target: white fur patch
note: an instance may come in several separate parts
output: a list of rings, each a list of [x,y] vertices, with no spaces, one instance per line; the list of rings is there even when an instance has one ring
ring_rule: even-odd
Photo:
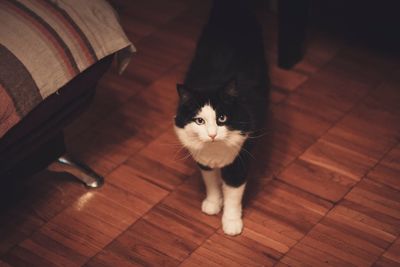
[[[238,187],[233,187],[229,186],[224,183],[223,185],[224,209],[222,219],[222,224],[224,233],[228,235],[233,235],[231,236],[237,235],[241,233],[243,228],[242,215],[242,199],[246,184],[244,184]]]
[[[218,140],[217,137],[221,138],[222,133],[218,126],[216,122],[217,118],[216,113],[213,108],[209,105],[205,105],[196,116],[197,117],[203,118],[205,121],[205,129],[202,129],[203,133],[207,133],[208,137],[211,135],[216,135],[216,140]],[[207,137],[204,138],[208,139]],[[219,137],[218,135],[219,132]]]
[[[221,188],[221,174],[219,168],[214,170],[208,171],[201,170],[202,175],[206,188],[206,192],[207,196],[202,203],[202,211],[209,215],[214,215],[219,213],[222,207],[222,203],[223,199]]]
[[[204,124],[199,125],[194,122],[188,123],[183,129],[181,128],[175,127],[176,134],[182,143],[189,151],[194,159],[201,164],[213,168],[221,168],[232,163],[238,154],[243,144],[247,137],[242,135],[239,131],[230,131],[226,126],[217,124],[217,115],[214,109],[209,105],[205,105],[196,116],[204,120]],[[215,136],[213,140],[210,136]]]

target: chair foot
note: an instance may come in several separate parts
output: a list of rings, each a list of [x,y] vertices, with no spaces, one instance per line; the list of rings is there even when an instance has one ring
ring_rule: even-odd
[[[79,162],[72,159],[67,156],[62,156],[52,163],[48,168],[50,171],[59,172],[66,172],[71,174],[79,180],[84,183],[87,188],[97,188],[101,187],[104,183],[104,178],[96,173],[89,167]]]

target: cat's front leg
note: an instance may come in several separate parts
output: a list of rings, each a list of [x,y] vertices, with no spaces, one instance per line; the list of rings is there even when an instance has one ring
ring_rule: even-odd
[[[224,208],[222,218],[222,227],[225,234],[233,236],[241,233],[243,228],[242,213],[242,200],[246,185],[247,167],[247,159],[244,157],[240,157],[238,156],[232,164],[225,167],[222,170],[223,187],[222,187],[224,202],[223,204]]]
[[[221,179],[220,169],[201,169],[202,176],[205,184],[207,197],[202,201],[202,211],[209,215],[213,215],[217,214],[221,211],[222,205]]]
[[[222,219],[222,225],[224,233],[228,235],[233,235],[231,236],[237,235],[241,233],[243,228],[242,215],[242,199],[246,184],[245,183],[238,187],[229,186],[225,183],[223,184],[224,208]]]

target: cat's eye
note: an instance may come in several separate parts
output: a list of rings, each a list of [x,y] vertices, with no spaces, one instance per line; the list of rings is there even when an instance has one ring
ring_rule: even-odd
[[[219,123],[223,123],[227,121],[227,116],[225,115],[219,115],[218,117],[218,121]]]
[[[199,125],[201,125],[205,123],[204,119],[200,118],[194,118],[194,122]]]

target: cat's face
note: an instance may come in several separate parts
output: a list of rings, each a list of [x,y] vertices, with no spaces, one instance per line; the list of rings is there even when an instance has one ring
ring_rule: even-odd
[[[184,88],[178,88],[180,97],[180,101],[177,114],[175,118],[175,129],[178,137],[185,147],[196,150],[202,149],[204,145],[215,143],[223,143],[228,146],[235,147],[240,147],[246,139],[248,134],[247,129],[249,123],[245,113],[241,110],[235,95],[224,92],[216,93],[192,92]]]

